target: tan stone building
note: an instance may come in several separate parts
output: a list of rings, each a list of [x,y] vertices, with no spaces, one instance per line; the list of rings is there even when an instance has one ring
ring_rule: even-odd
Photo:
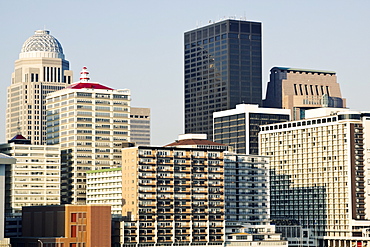
[[[15,67],[12,75],[11,84],[8,88],[7,100],[6,123],[6,139],[9,140],[19,132],[25,135],[27,139],[30,139],[32,144],[44,144],[46,139],[45,133],[46,129],[46,117],[45,100],[46,94],[62,89],[73,81],[73,73],[69,69],[69,63],[65,58],[62,47],[58,40],[49,33],[51,32],[44,30],[37,30],[35,34],[25,41],[20,54],[19,59],[15,61]]]
[[[290,109],[291,111],[292,120],[296,120],[303,119],[305,110],[310,109],[324,107],[346,108],[346,100],[342,97],[339,84],[337,82],[337,77],[335,72],[331,71],[300,69],[280,67],[273,67],[270,71],[270,80],[267,87],[266,98],[263,102],[263,107]]]

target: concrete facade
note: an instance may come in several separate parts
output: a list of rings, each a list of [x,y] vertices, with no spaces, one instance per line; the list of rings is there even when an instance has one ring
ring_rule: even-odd
[[[151,129],[150,120],[151,116],[150,115],[150,108],[131,107],[130,116],[130,138],[131,142],[135,142],[136,145],[150,145],[151,136],[151,132],[150,127]]]
[[[280,67],[275,67],[270,70],[270,80],[267,87],[266,98],[263,102],[263,107],[290,109],[291,111],[292,120],[304,119],[304,110],[323,107],[329,107],[346,108],[346,100],[342,97],[339,84],[337,82],[337,77],[335,72],[331,71],[300,69]]]
[[[330,115],[322,116],[323,110],[317,109],[319,116],[303,120],[262,126],[260,134],[260,154],[270,156],[271,218],[277,220],[293,220],[299,223],[301,227],[310,229],[313,234],[312,238],[318,241],[318,246],[352,246],[359,243],[363,246],[370,243],[368,231],[370,226],[369,201],[370,190],[368,185],[370,157],[369,131],[370,127],[370,114],[366,112],[358,112],[334,109],[330,113]]]

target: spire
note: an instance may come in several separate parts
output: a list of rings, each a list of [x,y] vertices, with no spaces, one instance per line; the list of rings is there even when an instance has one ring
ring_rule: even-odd
[[[83,82],[88,82],[90,80],[89,76],[89,72],[87,71],[87,67],[83,67],[81,72],[80,73],[80,81]]]

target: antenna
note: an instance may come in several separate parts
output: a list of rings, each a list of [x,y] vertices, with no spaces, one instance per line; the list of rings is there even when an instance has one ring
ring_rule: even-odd
[[[17,127],[17,131],[18,131],[17,135],[21,135],[20,121],[18,117]]]

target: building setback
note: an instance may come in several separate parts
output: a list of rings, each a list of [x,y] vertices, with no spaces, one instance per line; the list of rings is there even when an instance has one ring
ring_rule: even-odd
[[[126,89],[113,89],[98,83],[89,82],[88,73],[85,66],[84,67],[79,81],[62,90],[48,95],[47,100],[47,144],[51,145],[59,144],[61,149],[61,203],[66,204],[86,204],[86,171],[90,170],[105,169],[120,166],[122,161],[121,150],[123,142],[128,142],[130,137],[129,123],[130,111],[130,90]]]
[[[261,108],[257,105],[238,104],[234,109],[232,109],[213,113],[214,123],[213,129],[214,133],[214,141],[220,143],[233,147],[234,151],[239,154],[247,154],[258,155],[258,134],[260,130],[258,126],[262,125],[283,122],[290,120],[290,111],[286,109],[266,108]]]
[[[7,99],[6,122],[6,139],[9,140],[19,132],[24,134],[28,140],[29,138],[32,144],[45,144],[46,136],[46,116],[45,99],[47,94],[64,88],[73,81],[73,73],[69,69],[69,63],[65,58],[62,47],[58,40],[49,33],[51,32],[44,30],[37,30],[35,34],[25,41],[22,47],[21,53],[19,55],[19,59],[15,61],[15,66],[12,78],[11,84],[8,88]]]
[[[310,109],[323,107],[344,108],[346,107],[346,100],[341,95],[340,87],[337,81],[336,73],[332,71],[313,70],[278,67],[273,67],[270,71],[270,80],[267,87],[266,98],[263,102],[263,106],[266,107],[290,109],[291,111],[292,120],[297,120],[305,118],[305,110]]]
[[[310,114],[310,119],[262,126],[260,134],[260,154],[270,156],[271,218],[275,220],[290,220],[298,222],[303,228],[310,228],[313,233],[313,238],[319,241],[318,246],[352,246],[359,243],[363,245],[370,243],[368,228],[370,226],[368,205],[369,201],[369,188],[367,184],[369,176],[367,168],[370,164],[368,160],[370,152],[369,145],[370,114],[365,112],[355,112],[342,109],[332,109],[328,108],[307,111],[316,111],[319,115]]]
[[[213,132],[212,130],[213,122],[212,112],[230,109],[234,108],[238,104],[244,103],[251,104],[261,104],[262,98],[262,51],[261,44],[262,40],[261,23],[241,20],[235,20],[230,19],[221,21],[186,32],[184,36],[184,99],[185,111],[184,115],[185,123],[185,133],[207,133],[209,141],[213,139]]]

